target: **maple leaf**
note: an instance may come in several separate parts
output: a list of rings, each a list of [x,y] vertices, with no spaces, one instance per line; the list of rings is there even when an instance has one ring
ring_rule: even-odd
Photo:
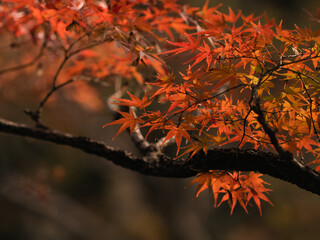
[[[264,194],[264,193],[268,193],[271,190],[264,187],[264,184],[268,184],[259,177],[263,175],[262,174],[254,173],[255,172],[250,172],[245,182],[249,189],[247,200],[248,201],[252,198],[253,198],[259,210],[260,214],[261,215],[262,215],[260,199],[261,199],[267,202],[271,205],[273,205],[270,201]]]
[[[170,92],[174,82],[175,78],[173,74],[174,73],[170,73],[166,72],[167,73],[161,74],[158,73],[156,81],[152,83],[148,83],[148,84],[158,86],[160,87],[152,96],[151,98],[154,98],[156,96],[161,94],[165,92]]]
[[[207,172],[205,173],[198,173],[196,176],[186,187],[188,187],[193,184],[196,183],[198,183],[196,190],[196,192],[194,198],[199,196],[199,194],[203,191],[207,189],[210,189],[211,186],[212,176],[211,172]]]
[[[192,51],[196,50],[199,46],[200,42],[200,38],[199,34],[197,39],[196,39],[190,35],[189,34],[185,34],[186,38],[190,41],[188,42],[174,42],[168,41],[170,44],[175,46],[180,48],[178,48],[164,52],[163,52],[159,54],[163,54],[174,53],[174,55],[185,52],[186,51],[192,50]]]
[[[222,190],[226,193],[225,194],[222,198],[218,206],[219,207],[224,201],[228,201],[228,203],[231,209],[230,211],[230,215],[232,215],[233,212],[237,202],[239,202],[243,209],[248,213],[248,211],[246,207],[247,203],[243,201],[246,199],[246,194],[244,190],[243,190],[239,185],[237,189],[227,190]]]
[[[141,123],[143,122],[140,118],[136,118],[135,114],[134,113],[130,107],[129,113],[120,111],[119,110],[115,110],[123,116],[123,118],[116,120],[111,123],[106,124],[102,127],[105,127],[111,125],[122,124],[122,125],[115,136],[114,135],[113,140],[123,131],[129,127],[130,128],[130,132],[132,135],[132,133],[136,127],[137,123]]]
[[[161,146],[162,148],[164,144],[164,143],[171,139],[171,138],[175,137],[175,140],[178,148],[177,151],[177,155],[180,150],[180,149],[182,138],[183,137],[189,141],[190,142],[192,142],[191,138],[187,130],[192,130],[193,128],[184,124],[179,126],[178,127],[170,125],[169,126],[165,126],[166,129],[169,129],[169,131],[166,136]]]
[[[216,7],[210,8],[208,8],[209,2],[209,0],[206,0],[205,5],[204,3],[203,8],[196,13],[197,15],[204,18],[205,19],[207,19],[213,16],[217,9],[222,6],[222,3],[219,3]]]
[[[148,98],[146,94],[146,91],[141,101],[139,98],[127,91],[128,95],[130,96],[131,100],[119,98],[113,97],[112,98],[117,100],[121,102],[120,103],[114,102],[113,104],[135,107],[137,107],[141,109],[144,109],[152,103],[152,100],[148,100]]]
[[[318,165],[315,169],[315,170],[320,172],[320,158],[317,159],[312,161],[307,165],[315,164],[319,164]]]
[[[198,183],[196,191],[194,198],[199,196],[200,193],[207,189],[213,192],[214,196],[214,207],[218,206],[217,205],[217,202],[218,196],[221,190],[220,189],[225,187],[226,183],[224,179],[226,175],[225,173],[218,170],[211,170],[208,172],[198,173],[194,179],[185,187],[188,187],[194,183]]]
[[[229,15],[225,14],[223,16],[225,21],[228,22],[235,24],[235,23],[239,18],[242,15],[240,10],[236,16],[233,11],[229,6]]]
[[[242,175],[241,172],[236,172],[231,173],[227,172],[215,171],[211,170],[211,171],[203,173],[198,173],[197,175],[186,187],[190,186],[191,184],[198,183],[197,189],[196,190],[195,197],[198,197],[200,193],[207,189],[212,190],[214,197],[214,206],[219,207],[223,202],[227,201],[230,207],[230,214],[232,214],[238,201],[239,203],[244,210],[248,213],[247,206],[252,197],[258,208],[261,216],[262,215],[260,198],[265,201],[272,205],[273,205],[269,200],[264,194],[272,191],[264,187],[264,184],[268,184],[260,178],[261,174],[251,172],[247,175]],[[224,194],[220,201],[217,206],[217,201],[219,193]]]
[[[190,62],[194,61],[194,62],[191,67],[192,67],[199,63],[203,60],[206,59],[208,70],[210,66],[212,61],[212,54],[215,52],[211,51],[211,50],[208,44],[204,42],[204,47],[198,47],[198,49],[200,52],[194,58],[190,59],[187,63]]]
[[[177,157],[180,157],[188,153],[192,152],[189,157],[188,159],[190,159],[198,152],[202,150],[203,150],[204,153],[207,154],[208,145],[207,144],[207,139],[205,138],[198,137],[197,141],[196,141],[192,143],[188,146],[184,147],[188,149],[181,155]]]
[[[236,172],[235,170],[232,174],[230,173],[226,175],[224,180],[225,184],[224,189],[220,192],[224,193],[223,192],[225,193],[220,202],[218,206],[220,206],[224,201],[228,201],[228,203],[231,209],[230,214],[231,216],[233,212],[237,202],[239,202],[242,208],[248,213],[246,206],[247,204],[246,193],[247,189],[243,187],[241,181],[240,177],[241,172]]]

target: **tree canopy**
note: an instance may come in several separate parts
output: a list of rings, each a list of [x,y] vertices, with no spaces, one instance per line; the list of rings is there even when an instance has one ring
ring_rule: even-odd
[[[282,22],[277,23],[265,16],[244,15],[241,11],[235,12],[230,8],[228,13],[219,12],[219,6],[209,7],[208,0],[201,9],[179,4],[175,1],[137,0],[104,1],[94,0],[53,1],[3,0],[0,6],[0,34],[10,39],[10,49],[23,49],[16,63],[6,63],[0,71],[1,77],[0,87],[4,89],[17,89],[7,98],[14,99],[21,91],[31,91],[39,98],[39,104],[35,109],[26,108],[24,112],[34,122],[34,126],[19,123],[0,118],[0,131],[70,146],[104,158],[118,165],[147,175],[182,178],[195,176],[190,184],[197,183],[196,197],[207,188],[214,193],[215,207],[227,200],[232,213],[237,201],[246,212],[248,204],[251,199],[261,211],[261,200],[271,203],[267,197],[271,187],[259,177],[263,174],[268,174],[320,195],[320,41],[320,32],[297,26],[291,30],[282,28]],[[57,101],[57,93],[62,92],[66,101],[76,102],[89,112],[100,111],[106,106],[100,88],[112,89],[107,106],[112,108],[115,120],[103,126],[120,125],[114,139],[127,129],[131,133],[133,141],[141,152],[141,156],[135,156],[125,150],[116,149],[86,136],[75,136],[51,128],[42,118],[44,107]],[[29,68],[28,84],[20,89],[16,87],[26,80],[18,72]],[[175,155],[166,154],[162,151],[170,144],[176,144]],[[314,19],[320,22],[320,15],[309,14]],[[27,48],[38,49],[31,52]]]

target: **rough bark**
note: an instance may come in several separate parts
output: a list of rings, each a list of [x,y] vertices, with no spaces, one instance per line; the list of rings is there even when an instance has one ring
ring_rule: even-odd
[[[143,157],[137,157],[126,151],[113,148],[104,144],[103,142],[93,140],[87,137],[75,136],[50,129],[38,127],[34,127],[27,125],[13,122],[0,118],[0,132],[33,138],[73,147],[94,155],[102,157],[122,167],[139,172],[145,175],[178,178],[183,178],[195,176],[198,171],[217,170],[226,170],[255,171],[272,176],[296,185],[301,188],[314,193],[320,196],[320,174],[308,167],[300,163],[293,158],[290,160],[286,159],[282,159],[277,155],[273,153],[249,149],[245,150],[229,149],[209,149],[207,155],[201,152],[195,154],[193,158],[188,161],[180,160],[175,160],[157,151],[149,154]]]

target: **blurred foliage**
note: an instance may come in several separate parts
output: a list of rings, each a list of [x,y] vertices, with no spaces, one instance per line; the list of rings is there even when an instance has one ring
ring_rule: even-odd
[[[233,11],[241,10],[245,15],[249,15],[254,13],[255,17],[264,13],[271,19],[275,19],[276,23],[279,23],[283,19],[283,27],[288,28],[294,28],[295,23],[299,26],[309,26],[309,25],[317,27],[316,23],[309,21],[309,17],[304,10],[311,12],[315,12],[318,7],[319,9],[319,2],[316,0],[307,0],[303,1],[295,0],[272,0],[266,1],[244,0],[213,0],[215,1],[210,1],[209,6],[215,6],[222,2],[221,11],[227,12],[229,7],[231,7]],[[179,2],[190,4],[192,6],[202,6],[207,0],[191,1],[193,0],[184,0]]]
[[[270,197],[275,206],[263,205],[263,217],[259,217],[259,210],[252,206],[249,216],[238,206],[230,217],[228,206],[213,208],[213,196],[204,194],[192,202],[195,189],[191,187],[184,189],[190,179],[167,179],[144,176],[110,164],[106,161],[71,148],[19,137],[0,134],[0,210],[1,214],[0,227],[0,239],[11,240],[34,240],[109,239],[116,240],[120,239],[155,240],[175,239],[179,240],[208,239],[226,240],[257,239],[291,240],[300,239],[319,240],[320,204],[319,197],[278,180],[265,177],[274,191]],[[87,135],[104,141],[108,144],[137,153],[128,135],[124,135],[112,143],[110,138],[116,134],[116,128],[101,129],[102,124],[112,119],[107,110],[97,113],[86,113],[75,104],[64,102],[45,109],[45,121],[50,123],[53,127],[79,135]],[[310,0],[301,1],[295,0],[290,1],[278,0],[265,1],[243,0],[228,0],[224,1],[213,1],[212,6],[222,2],[225,10],[230,6],[235,10],[242,9],[247,15],[254,12],[257,16],[265,11],[270,18],[275,18],[278,23],[282,18],[286,27],[293,27],[294,22],[300,25],[309,25],[308,16],[302,9],[313,12],[319,2]],[[1,113],[9,119],[25,120],[22,109],[26,106],[32,107],[37,101],[29,95],[21,95],[17,102],[0,102]],[[183,1],[195,6],[201,6],[205,1]],[[18,52],[16,56],[0,56],[2,62],[6,57],[17,58]],[[57,111],[65,114],[56,115]]]

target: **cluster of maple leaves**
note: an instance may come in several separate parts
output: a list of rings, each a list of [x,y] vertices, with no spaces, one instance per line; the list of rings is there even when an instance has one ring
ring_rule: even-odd
[[[201,192],[207,189],[212,189],[214,196],[214,206],[216,207],[221,205],[224,201],[228,201],[228,203],[231,209],[231,214],[233,213],[235,206],[238,201],[244,210],[248,213],[247,208],[249,202],[253,197],[254,203],[258,206],[261,216],[261,203],[260,199],[272,204],[269,200],[264,193],[269,193],[270,189],[265,188],[264,184],[267,184],[259,177],[263,175],[252,172],[248,174],[241,174],[241,172],[235,172],[231,173],[222,171],[216,171],[212,170],[206,173],[199,173],[195,178],[189,185],[196,183],[198,184],[195,196],[198,197]],[[218,196],[221,192],[223,195],[218,205]]]
[[[266,124],[275,131],[279,145],[285,150],[295,152],[297,157],[302,157],[307,153],[313,155],[317,171],[320,170],[320,80],[319,71],[320,63],[320,32],[297,27],[292,30],[282,29],[282,23],[278,24],[264,16],[244,15],[240,11],[236,13],[229,9],[229,13],[221,13],[218,6],[210,8],[207,2],[201,9],[178,5],[175,1],[137,0],[133,1],[123,0],[102,1],[98,0],[47,1],[23,0],[3,0],[0,6],[0,34],[10,34],[15,39],[30,39],[45,52],[63,60],[46,79],[53,84],[53,90],[65,85],[70,79],[87,80],[115,87],[115,91],[121,91],[122,96],[134,81],[143,91],[127,92],[129,99],[121,97],[114,98],[115,104],[130,107],[128,112],[117,110],[123,117],[105,125],[122,124],[115,137],[128,128],[132,132],[139,128],[147,128],[146,139],[152,131],[161,132],[164,136],[162,147],[172,138],[177,146],[177,157],[188,154],[190,158],[200,151],[207,152],[210,147],[227,147],[234,143],[238,148],[245,146],[261,150],[272,150],[274,146],[257,118],[257,114],[254,110],[258,100]],[[260,199],[271,203],[265,195],[271,190],[264,187],[265,182],[260,178],[261,174],[219,171],[209,171],[198,175],[191,183],[199,183],[196,196],[205,189],[212,189],[216,206],[228,200],[232,213],[237,201],[246,211],[249,202],[252,198],[261,212]],[[86,83],[74,88],[70,98],[90,108],[100,109],[101,103],[94,88]],[[165,61],[175,55],[183,55],[185,70],[176,74]],[[150,81],[146,73],[152,69],[157,75],[155,81]],[[161,103],[164,110],[155,110],[154,105]],[[219,204],[217,199],[219,193],[223,195]],[[53,60],[44,54],[43,58],[48,61]]]

